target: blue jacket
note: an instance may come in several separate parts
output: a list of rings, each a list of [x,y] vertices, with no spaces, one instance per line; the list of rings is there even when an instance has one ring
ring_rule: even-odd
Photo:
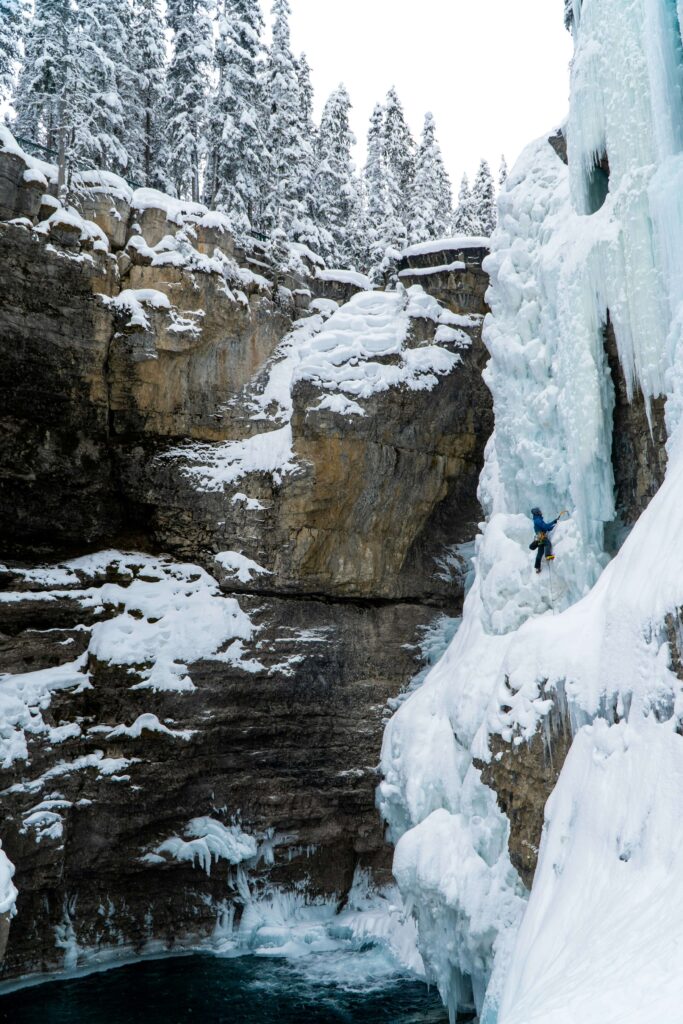
[[[547,524],[540,515],[534,515],[533,519],[534,529],[537,534],[542,532],[544,533],[548,533],[553,530],[559,520],[557,519]]]

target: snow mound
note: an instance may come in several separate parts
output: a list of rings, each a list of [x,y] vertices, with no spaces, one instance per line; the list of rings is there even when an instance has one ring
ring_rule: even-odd
[[[167,295],[156,289],[148,288],[146,289],[124,289],[120,293],[110,300],[110,305],[117,309],[125,309],[130,315],[128,326],[137,326],[149,331],[150,324],[143,307],[147,305],[155,309],[171,309],[171,304]]]
[[[354,271],[341,269],[324,269],[316,268],[316,278],[322,281],[335,282],[353,285],[364,291],[372,290],[373,285],[369,277],[360,273]]]

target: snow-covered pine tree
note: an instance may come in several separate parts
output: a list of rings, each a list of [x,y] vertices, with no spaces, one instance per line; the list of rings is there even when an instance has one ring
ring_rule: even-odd
[[[349,116],[351,102],[345,85],[341,85],[330,94],[322,113],[318,141],[318,168],[316,178],[316,194],[320,224],[330,235],[331,247],[322,253],[327,259],[339,265],[347,265],[352,260],[355,244],[351,236],[353,229],[352,220],[358,209],[357,187],[351,155],[351,148],[356,141],[350,127]]]
[[[15,129],[19,135],[35,141],[55,151],[71,122],[71,107],[75,89],[76,67],[75,57],[76,23],[75,11],[70,0],[35,0],[34,11],[25,35],[24,58],[19,77],[14,103],[17,114]]]
[[[367,160],[363,175],[365,240],[364,267],[376,283],[383,283],[388,263],[387,250],[404,248],[406,241],[405,225],[398,212],[402,199],[398,183],[392,169],[387,165],[385,157],[385,133],[386,113],[381,104],[377,104],[371,116],[367,146]]]
[[[416,166],[414,183],[410,198],[410,218],[408,228],[408,239],[411,244],[417,243],[446,235],[452,216],[452,191],[450,181],[444,165],[441,150],[437,139],[434,119],[432,113],[426,113],[423,132],[416,159]]]
[[[314,92],[311,77],[311,69],[306,54],[302,52],[295,64],[299,87],[302,119],[303,127],[312,132],[312,141],[317,140],[317,130],[313,118],[313,106]]]
[[[474,216],[477,222],[477,229],[475,233],[485,236],[490,236],[495,227],[497,218],[494,181],[487,161],[482,158],[472,188],[472,205]]]
[[[69,145],[71,155],[77,162],[121,173],[128,169],[129,155],[124,141],[127,131],[121,83],[130,81],[133,76],[128,60],[130,41],[130,8],[126,0],[118,5],[108,0],[80,0],[77,11],[76,66],[78,81],[74,99],[73,132]]]
[[[332,237],[324,225],[324,220],[320,215],[319,197],[317,193],[318,147],[319,132],[313,118],[313,99],[314,93],[311,78],[311,70],[306,56],[303,52],[295,62],[300,98],[300,136],[303,142],[299,166],[299,195],[302,206],[301,215],[297,221],[299,228],[297,239],[305,242],[314,251],[322,255],[331,253],[334,247]]]
[[[479,233],[479,227],[473,206],[473,199],[467,174],[465,173],[462,178],[458,196],[458,202],[453,219],[453,230],[456,235],[466,235],[471,236]]]
[[[14,79],[21,53],[21,43],[26,20],[26,7],[25,0],[0,0],[0,102],[8,99],[13,90]]]
[[[211,14],[214,8],[213,0],[167,0],[167,18],[173,33],[173,51],[167,74],[167,87],[164,107],[165,141],[163,161],[166,175],[177,195],[198,200],[200,193],[200,167],[206,151],[207,96],[213,59],[213,26]]]
[[[383,128],[383,155],[386,166],[392,173],[399,191],[400,203],[397,211],[406,224],[408,217],[409,198],[415,175],[415,143],[406,121],[402,105],[393,86],[387,94]]]
[[[305,179],[304,169],[308,161],[312,159],[312,148],[310,140],[304,138],[302,123],[302,102],[296,63],[291,50],[289,28],[290,0],[274,0],[272,8],[273,20],[272,41],[268,63],[268,98],[270,109],[268,140],[271,156],[271,179],[269,200],[265,212],[266,225],[276,236],[304,242],[315,248],[318,242],[317,233],[307,207],[307,197],[304,193]]]
[[[129,59],[132,72],[130,88],[124,92],[125,118],[128,131],[127,144],[130,155],[130,176],[146,186],[159,187],[163,185],[160,163],[162,124],[162,106],[165,95],[166,58],[165,35],[165,25],[160,11],[159,0],[134,0]]]
[[[211,155],[207,175],[207,200],[230,214],[236,231],[246,233],[260,224],[268,178],[267,119],[260,79],[264,54],[262,35],[264,23],[258,0],[223,0],[219,15],[216,55],[219,77],[216,93],[210,108],[209,146]]]

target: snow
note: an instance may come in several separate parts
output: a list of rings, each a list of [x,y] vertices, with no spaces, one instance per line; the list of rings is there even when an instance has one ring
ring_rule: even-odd
[[[143,731],[156,732],[186,741],[190,740],[194,734],[194,730],[174,730],[159,721],[158,717],[151,713],[145,713],[138,716],[131,726],[120,725],[107,732],[107,739],[126,738],[139,739]]]
[[[208,208],[202,204],[186,200],[181,200],[155,189],[146,187],[137,189],[132,193],[131,205],[134,210],[142,212],[148,209],[162,210],[167,219],[173,223],[182,226],[187,218],[195,218],[200,219],[209,214]]]
[[[104,170],[90,170],[90,171],[73,172],[71,184],[76,191],[85,191],[95,194],[99,194],[118,199],[130,204],[133,192],[127,182],[120,176]]]
[[[273,575],[270,571],[265,569],[254,561],[240,553],[235,551],[227,551],[216,554],[216,560],[219,564],[230,576],[235,577],[242,583],[246,583],[251,582],[254,576]]]
[[[289,247],[293,252],[299,256],[304,257],[317,266],[324,268],[325,264],[323,258],[311,250],[310,247],[302,243],[290,242]]]
[[[578,732],[546,811],[546,824],[534,886],[512,960],[500,1012],[500,1024],[568,1024],[573,1021],[628,1024],[681,1020],[680,942],[683,907],[683,825],[680,810],[683,793],[683,742],[671,722],[659,724],[653,717],[638,717],[612,726],[600,719]]]
[[[683,688],[676,669],[683,601],[683,560],[675,541],[683,529],[683,260],[683,153],[680,41],[671,5],[593,0],[580,6],[568,126],[569,169],[543,137],[524,151],[499,199],[499,221],[485,266],[491,279],[484,336],[491,358],[484,375],[494,400],[495,422],[479,487],[486,518],[476,544],[476,578],[465,600],[462,624],[440,662],[399,708],[385,731],[378,802],[397,845],[394,872],[418,919],[420,950],[453,1016],[473,999],[483,1024],[601,1024],[682,1019],[676,953],[682,940],[678,822],[683,774]],[[575,738],[547,811],[538,867],[528,905],[507,853],[507,822],[473,764],[491,759],[491,735],[517,746],[547,728],[552,708]],[[611,562],[604,545],[605,526],[615,520],[612,444],[613,385],[607,370],[603,334],[609,312],[630,394],[667,395],[668,467],[665,481]],[[528,545],[533,535],[529,509],[538,504],[549,517],[570,510],[553,535],[557,559],[536,578]],[[593,167],[606,151],[610,162],[609,191],[597,197]]]
[[[171,448],[162,454],[159,458],[180,460],[182,473],[198,491],[218,492],[251,474],[271,474],[276,480],[297,470],[292,444],[292,427],[288,424],[280,429],[259,434],[237,441],[230,441],[218,444],[192,443]]]
[[[88,651],[71,663],[34,672],[0,675],[0,764],[6,769],[18,760],[29,761],[28,737],[46,733],[52,742],[62,742],[70,733],[65,729],[56,733],[42,716],[49,706],[51,695],[59,690],[91,686],[87,668],[89,657],[129,668],[132,688],[142,690],[188,692],[195,689],[187,665],[210,656],[250,672],[258,670],[258,663],[242,658],[242,644],[253,636],[254,627],[235,599],[223,596],[216,581],[199,567],[142,554],[105,551],[44,569],[23,571],[24,584],[50,586],[55,589],[29,595],[31,599],[51,601],[67,597],[102,617],[90,628]],[[144,715],[127,729],[123,725],[117,736],[132,736],[148,728],[169,732],[181,739],[190,738],[179,731],[168,730],[151,715]],[[103,582],[101,586],[83,586],[88,576],[104,579],[108,570],[121,578],[120,582]],[[22,601],[28,596],[24,590],[0,594],[2,602]],[[101,758],[78,763],[77,768],[93,766],[104,772]]]
[[[345,412],[359,414],[357,400],[369,398],[392,387],[405,386],[413,390],[429,390],[435,386],[440,376],[451,372],[458,360],[457,356],[437,345],[424,344],[415,348],[407,348],[410,319],[408,307],[412,300],[424,294],[420,287],[406,291],[359,293],[334,313],[317,334],[302,341],[297,350],[298,360],[293,373],[293,384],[300,380],[312,381],[329,392],[340,392],[350,401],[344,408]],[[398,356],[400,361],[383,362],[389,356]]]
[[[5,124],[0,123],[0,150],[12,154],[19,156],[22,158],[28,169],[36,171],[42,175],[46,180],[52,184],[56,184],[57,178],[57,167],[34,157],[23,150]]]
[[[322,269],[316,268],[316,279],[323,281],[336,282],[353,285],[364,291],[372,290],[373,286],[371,280],[365,275],[354,271],[341,269]]]
[[[147,305],[155,309],[171,309],[171,302],[166,294],[156,289],[147,288],[145,289],[124,289],[108,302],[116,309],[124,309],[130,313],[130,318],[127,326],[137,326],[146,330],[150,329],[149,321],[143,307]]]
[[[212,865],[223,859],[233,866],[256,857],[258,847],[256,838],[244,833],[238,825],[226,826],[211,817],[198,817],[189,821],[185,829],[186,840],[176,836],[167,839],[156,848],[155,853],[157,857],[167,855],[173,860],[190,862],[194,868],[197,864],[210,877]]]
[[[410,268],[403,270],[399,272],[399,278],[418,277],[427,277],[435,274],[459,272],[466,270],[466,264],[462,261],[454,261],[448,264],[432,267]]]
[[[450,236],[452,237],[435,239],[415,244],[404,249],[400,254],[400,258],[406,258],[442,252],[466,250],[472,248],[490,248],[490,237],[463,235]]]
[[[36,168],[28,168],[23,175],[23,181],[26,183],[36,183],[45,189],[48,187],[48,183],[44,174]]]
[[[14,867],[2,849],[2,844],[0,841],[0,914],[13,914],[18,893],[12,881],[15,871]]]

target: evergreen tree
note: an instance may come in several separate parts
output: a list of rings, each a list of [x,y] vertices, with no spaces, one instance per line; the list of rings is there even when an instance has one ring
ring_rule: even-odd
[[[38,142],[55,151],[71,120],[71,110],[77,77],[76,46],[76,15],[70,0],[35,0],[34,13],[25,35],[25,52],[14,104],[17,112],[16,131],[20,135]]]
[[[475,211],[473,207],[473,198],[470,188],[467,174],[465,173],[462,178],[458,198],[458,204],[454,215],[453,226],[455,234],[471,236],[479,233],[479,226]]]
[[[26,13],[24,0],[0,0],[0,102],[9,98],[13,88],[15,71],[21,55],[21,44],[25,23],[25,17]]]
[[[393,175],[400,195],[400,203],[397,211],[407,222],[409,198],[415,175],[415,144],[405,118],[403,109],[394,87],[388,91],[384,117],[383,132],[383,155],[386,166]]]
[[[130,43],[130,9],[127,3],[113,4],[108,0],[82,0],[77,12],[76,53],[77,87],[74,98],[72,132],[69,147],[77,162],[122,173],[128,169],[129,155],[124,141],[127,131],[121,83],[130,81],[132,73],[128,64],[128,55]]]
[[[498,184],[501,189],[504,185],[508,176],[508,169],[506,161],[504,154],[501,157],[501,163],[500,161]]]
[[[472,204],[477,223],[477,229],[476,233],[485,236],[490,236],[495,227],[497,218],[495,196],[495,188],[493,178],[487,161],[482,159],[472,189]]]
[[[299,220],[299,239],[306,242],[314,251],[322,255],[328,255],[335,249],[332,237],[324,226],[324,216],[321,218],[319,197],[317,193],[318,184],[317,179],[319,146],[318,145],[319,133],[313,119],[313,88],[311,80],[311,71],[305,54],[302,53],[295,64],[299,89],[300,108],[299,132],[302,143],[298,174],[298,193],[301,204],[301,216]]]
[[[406,226],[399,214],[402,198],[394,171],[387,164],[385,142],[386,111],[378,103],[372,112],[368,135],[367,158],[363,179],[365,202],[364,214],[366,243],[365,247],[364,266],[375,282],[380,283],[384,280],[388,262],[387,251],[402,249],[406,242]]]
[[[317,130],[313,118],[313,102],[314,92],[311,77],[311,69],[305,53],[302,53],[295,63],[300,96],[302,122],[304,129],[310,131],[312,140],[317,137]]]
[[[452,193],[450,181],[444,165],[440,147],[437,140],[434,119],[432,113],[426,113],[423,132],[417,155],[414,185],[410,199],[410,216],[408,237],[411,244],[446,235],[452,214]]]
[[[218,87],[211,108],[209,137],[211,154],[210,172],[207,176],[207,200],[230,214],[236,231],[247,232],[261,221],[264,195],[267,187],[269,161],[266,134],[266,115],[260,79],[264,49],[262,44],[263,18],[258,0],[224,0],[219,19],[219,33],[216,54],[219,76]]]
[[[213,58],[212,0],[167,0],[168,23],[173,32],[173,51],[167,74],[167,93],[165,105],[165,132],[166,142],[164,156],[166,174],[178,196],[190,196],[196,202],[200,197],[200,167],[206,151],[207,95]]]
[[[160,187],[164,184],[160,166],[162,138],[162,109],[166,86],[166,65],[165,26],[160,12],[158,0],[135,0],[132,23],[130,55],[131,70],[130,87],[124,94],[125,120],[128,127],[128,147],[130,154],[130,176],[146,186]]]
[[[342,83],[328,98],[322,113],[318,142],[318,167],[316,186],[320,224],[330,234],[331,246],[322,254],[336,263],[347,264],[352,259],[355,246],[351,236],[353,231],[353,218],[358,216],[358,197],[351,152],[351,147],[356,141],[349,124],[349,113],[351,104],[347,90]]]
[[[307,162],[312,161],[312,141],[303,138],[302,121],[303,107],[296,64],[290,47],[289,21],[290,9],[289,0],[274,0],[272,10],[274,18],[272,43],[268,64],[268,96],[270,107],[268,138],[271,156],[271,179],[270,194],[265,216],[267,227],[278,236],[301,241],[315,248],[318,243],[318,236],[307,206],[308,196],[304,194],[305,169]]]

